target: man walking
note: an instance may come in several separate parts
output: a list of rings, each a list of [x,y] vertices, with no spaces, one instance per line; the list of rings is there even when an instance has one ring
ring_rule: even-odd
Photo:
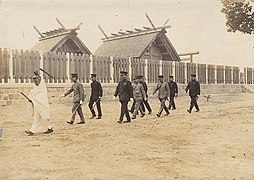
[[[93,104],[95,103],[97,107],[98,112],[98,116],[97,119],[101,119],[102,115],[101,107],[100,103],[103,93],[103,92],[102,88],[101,83],[96,80],[96,74],[91,74],[91,81],[92,79],[91,88],[91,94],[90,98],[89,105],[88,105],[90,110],[92,114],[91,120],[92,119],[97,116],[96,115]]]
[[[141,108],[141,104],[143,100],[146,100],[146,96],[145,91],[143,86],[140,82],[140,76],[136,76],[134,80],[133,87],[133,96],[135,104],[133,115],[132,119],[136,119],[136,117],[138,113],[139,110],[141,113],[141,117],[144,117],[145,113],[143,109]]]
[[[120,81],[117,86],[114,95],[114,99],[118,96],[119,96],[119,100],[121,104],[121,111],[119,119],[117,122],[122,124],[124,115],[126,116],[127,120],[128,121],[124,121],[124,123],[128,123],[132,121],[131,120],[128,110],[128,102],[131,100],[133,100],[133,88],[131,83],[127,78],[127,72],[123,71],[121,71],[120,74]]]
[[[174,100],[175,96],[176,98],[178,94],[178,88],[177,84],[174,80],[174,76],[169,76],[169,81],[168,83],[170,91],[170,101],[168,109],[175,110],[176,108]]]
[[[142,104],[141,102],[141,106],[143,110],[144,112],[145,110],[145,108],[146,107],[148,111],[148,114],[151,114],[152,112],[152,110],[150,104],[148,102],[148,95],[147,91],[148,93],[148,88],[146,83],[143,78],[143,75],[140,75],[140,82],[143,86],[145,91],[146,96],[146,100],[144,99]],[[144,104],[146,106],[144,108]]]
[[[28,107],[28,111],[33,119],[33,123],[31,129],[24,132],[28,134],[29,135],[33,135],[34,133],[43,132],[43,130],[45,134],[51,133],[53,132],[52,123],[50,120],[49,111],[49,106],[47,93],[47,89],[44,83],[41,83],[41,77],[38,72],[33,72],[36,74],[33,78],[34,84],[35,84],[28,96],[29,102]]]
[[[73,104],[71,121],[67,121],[67,123],[72,124],[73,124],[75,120],[76,113],[77,111],[80,117],[80,122],[76,123],[79,124],[84,124],[85,122],[85,121],[81,106],[82,105],[85,98],[83,85],[79,82],[78,81],[78,75],[77,73],[73,73],[71,74],[73,83],[70,89],[63,95],[62,96],[64,97],[68,95],[72,92],[74,93],[73,98]]]
[[[163,82],[163,75],[160,75],[159,78],[159,82],[156,87],[155,91],[153,92],[153,96],[158,90],[158,97],[161,103],[161,106],[158,113],[157,114],[158,117],[160,117],[163,110],[163,108],[166,112],[166,115],[165,116],[169,115],[170,113],[165,103],[168,98],[169,100],[170,90],[167,82]]]
[[[188,110],[187,110],[190,114],[193,108],[194,105],[196,109],[196,112],[199,112],[200,110],[198,105],[197,102],[198,99],[200,94],[200,85],[198,81],[196,80],[196,76],[197,75],[193,74],[191,76],[192,79],[188,84],[185,90],[187,94],[188,90],[189,91],[189,95],[191,99],[190,106]]]

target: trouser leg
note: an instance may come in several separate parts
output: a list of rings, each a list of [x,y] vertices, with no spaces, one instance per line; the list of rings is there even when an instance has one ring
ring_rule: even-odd
[[[165,102],[166,104],[166,98],[163,98],[161,102],[162,109],[164,109],[165,110],[168,115],[169,113],[168,107],[167,109]]]
[[[77,110],[78,113],[80,117],[80,120],[84,122],[85,121],[82,109],[81,105],[80,105]]]
[[[125,115],[127,119],[127,121],[131,121],[131,120],[128,109],[128,101],[124,102],[124,107]]]
[[[174,100],[174,96],[170,96],[170,104],[169,109],[171,109],[171,106],[174,110],[176,108]]]
[[[149,103],[148,104],[148,100],[143,102],[149,112],[153,111],[152,110]]]
[[[98,116],[101,117],[102,116],[102,112],[101,107],[100,100],[98,100],[97,104],[96,104],[98,112]]]
[[[196,96],[191,96],[191,101],[189,110],[192,111],[193,107],[196,103]]]
[[[88,105],[91,112],[93,116],[96,116],[95,109],[94,111],[93,105],[95,101],[95,100],[90,99],[89,104]]]
[[[142,112],[146,112],[145,111],[144,101],[140,101],[140,109],[142,109]]]
[[[79,104],[80,103],[74,103],[72,109],[72,114],[71,121],[75,121],[76,111],[77,113],[77,108]]]
[[[130,112],[132,112],[133,114],[135,107],[135,105],[136,101],[134,100],[132,104]]]

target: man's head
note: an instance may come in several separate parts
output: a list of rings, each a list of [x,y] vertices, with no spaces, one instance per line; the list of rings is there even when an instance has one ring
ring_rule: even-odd
[[[71,75],[71,79],[73,82],[77,82],[78,78],[78,74],[76,73],[72,73]]]
[[[191,80],[196,80],[196,74],[191,74]]]
[[[123,81],[121,80],[126,80],[127,78],[127,72],[125,71],[120,71],[120,80]]]
[[[38,86],[41,82],[41,77],[38,72],[34,72],[35,75],[33,77],[33,81],[36,86]]]
[[[143,75],[139,75],[140,81],[141,81],[145,80],[143,79]]]
[[[164,76],[163,75],[159,75],[159,82],[163,82],[163,78]]]
[[[139,76],[135,76],[134,79],[134,83],[136,84],[140,82],[140,77]]]
[[[169,76],[169,81],[173,81],[174,80],[174,76],[170,75],[172,76]]]
[[[91,80],[94,81],[96,80],[96,74],[91,74]]]

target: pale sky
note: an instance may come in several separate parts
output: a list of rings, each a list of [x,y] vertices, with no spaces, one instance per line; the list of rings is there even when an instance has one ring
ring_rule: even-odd
[[[150,25],[145,16],[146,11],[156,26],[162,26],[168,17],[169,23],[173,28],[167,29],[167,35],[171,41],[178,53],[184,53],[196,51],[201,53],[194,58],[195,62],[203,63],[220,64],[244,67],[254,67],[254,35],[247,35],[240,33],[231,33],[227,32],[225,24],[225,16],[221,12],[222,6],[220,0],[123,0],[22,0],[0,0],[0,48],[8,48],[29,49],[38,42],[39,36],[33,28],[33,24],[42,32],[61,27],[55,20],[57,16],[67,28],[75,27],[82,21],[83,23],[79,32],[79,37],[92,52],[96,50],[102,42],[100,38],[104,37],[97,27],[99,23],[108,35],[118,32],[121,29],[141,28]]]

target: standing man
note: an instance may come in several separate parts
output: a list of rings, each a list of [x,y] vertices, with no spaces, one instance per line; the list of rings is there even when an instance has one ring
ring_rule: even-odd
[[[128,123],[132,121],[131,120],[128,110],[128,102],[131,100],[133,100],[133,88],[131,83],[127,78],[127,72],[123,71],[120,71],[120,81],[117,86],[115,91],[113,99],[114,99],[118,96],[119,96],[119,100],[121,104],[121,111],[119,119],[117,122],[122,124],[124,115],[126,116],[127,120],[128,121],[124,121],[124,123]]]
[[[146,82],[144,80],[143,75],[140,75],[140,82],[143,86],[145,91],[146,96],[146,100],[144,99],[142,104],[141,102],[141,106],[144,111],[145,111],[145,108],[146,107],[148,111],[148,114],[151,114],[152,112],[152,110],[149,103],[148,102],[148,95],[147,91],[148,93],[148,88]],[[145,106],[144,108],[144,104]]]
[[[141,106],[142,101],[145,100],[146,100],[146,96],[145,91],[143,86],[140,82],[140,76],[136,76],[134,80],[133,87],[133,96],[135,104],[134,109],[133,115],[132,119],[136,119],[136,117],[138,113],[139,110],[141,113],[141,117],[144,117],[145,113]]]
[[[165,103],[167,99],[170,99],[169,94],[170,96],[170,90],[167,82],[163,82],[163,75],[160,75],[159,78],[159,82],[156,87],[155,91],[153,92],[153,96],[158,90],[158,97],[161,103],[161,106],[158,113],[157,114],[158,117],[160,117],[163,110],[163,108],[166,112],[166,115],[165,116],[169,115],[170,113]]]
[[[30,92],[28,96],[29,102],[28,107],[28,111],[31,117],[33,117],[33,122],[32,127],[28,130],[24,132],[28,134],[29,135],[33,135],[34,133],[43,132],[43,130],[45,134],[51,133],[53,132],[52,123],[50,120],[49,111],[49,106],[47,93],[47,89],[44,83],[41,83],[41,77],[38,72],[33,72],[36,74],[33,77],[34,86]]]
[[[97,108],[98,112],[98,116],[97,119],[101,119],[102,115],[101,107],[100,102],[103,95],[103,91],[102,88],[101,83],[96,80],[96,74],[91,74],[91,81],[92,79],[91,88],[91,94],[90,98],[89,105],[88,105],[92,114],[91,120],[92,119],[97,116],[96,115],[93,104],[96,103]]]
[[[168,109],[175,110],[176,108],[174,100],[175,96],[176,98],[178,94],[178,88],[177,84],[174,80],[174,76],[169,76],[169,80],[168,84],[170,89],[170,101]]]
[[[79,124],[84,124],[85,122],[85,121],[81,106],[83,103],[85,98],[83,85],[79,82],[78,81],[78,74],[76,73],[72,73],[71,76],[73,83],[71,87],[66,93],[61,96],[64,97],[68,95],[72,92],[74,92],[73,99],[73,104],[71,121],[67,121],[67,123],[72,124],[73,124],[75,120],[76,113],[77,111],[80,117],[80,122],[76,123]]]
[[[196,112],[199,112],[200,110],[198,105],[197,102],[198,99],[200,94],[200,85],[198,81],[196,80],[196,76],[197,75],[193,74],[191,76],[192,79],[188,84],[185,90],[187,94],[188,90],[189,90],[189,95],[191,99],[190,106],[188,110],[187,110],[190,114],[193,108],[194,105],[196,109]]]

